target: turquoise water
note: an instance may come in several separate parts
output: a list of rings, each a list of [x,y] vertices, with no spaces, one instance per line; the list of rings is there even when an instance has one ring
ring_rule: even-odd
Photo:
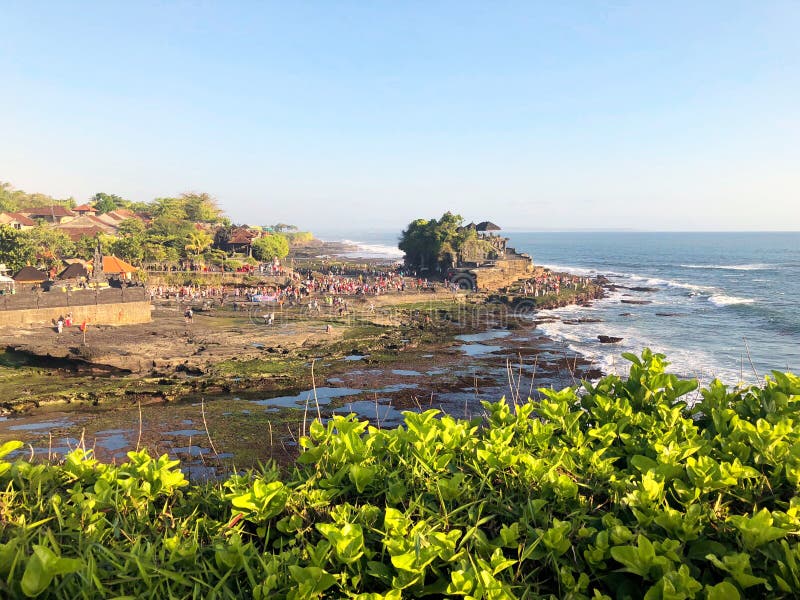
[[[571,307],[545,312],[559,320],[539,325],[541,331],[595,361],[605,372],[620,371],[627,367],[618,356],[625,351],[639,352],[645,345],[668,355],[674,372],[707,381],[716,375],[729,383],[763,377],[770,369],[800,371],[800,233],[645,233],[623,232],[543,233],[504,232],[510,239],[509,245],[532,255],[534,263],[585,275],[604,274],[618,286],[654,288],[650,292],[619,289],[589,308]],[[398,234],[349,235],[350,240],[368,239],[372,248],[395,245]],[[620,344],[608,345],[598,343],[597,335],[624,337]],[[566,324],[560,320],[599,319],[598,323]],[[626,304],[623,300],[647,300],[650,304]]]

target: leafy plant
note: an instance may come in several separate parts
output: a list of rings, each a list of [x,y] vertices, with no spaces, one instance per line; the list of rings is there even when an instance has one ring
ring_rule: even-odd
[[[271,465],[211,484],[189,485],[175,460],[133,451],[122,465],[102,465],[87,451],[75,450],[60,464],[35,464],[7,457],[21,446],[17,441],[0,446],[0,596],[62,598],[150,597],[399,599],[411,597],[723,599],[800,596],[800,427],[800,378],[776,371],[762,386],[730,389],[715,381],[705,390],[666,372],[666,358],[646,350],[639,356],[627,355],[631,365],[629,377],[607,376],[595,383],[558,391],[541,389],[539,399],[516,405],[484,402],[485,417],[463,421],[434,411],[406,412],[403,425],[391,430],[375,428],[351,415],[313,423],[295,468],[283,473]]]

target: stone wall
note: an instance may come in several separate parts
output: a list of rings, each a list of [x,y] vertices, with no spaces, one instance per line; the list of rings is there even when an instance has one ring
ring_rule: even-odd
[[[530,277],[533,270],[533,265],[531,259],[527,255],[514,253],[508,258],[495,261],[494,266],[477,268],[471,271],[475,278],[476,285],[478,290],[495,291],[508,286],[515,281],[519,279]]]
[[[131,302],[96,304],[12,310],[0,310],[0,327],[17,327],[38,324],[53,324],[59,317],[71,312],[74,324],[80,325],[84,320],[91,325],[124,325],[140,323],[147,323],[151,321],[151,303],[147,301],[135,301]]]

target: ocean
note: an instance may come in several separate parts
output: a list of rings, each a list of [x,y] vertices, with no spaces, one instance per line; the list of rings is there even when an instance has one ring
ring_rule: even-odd
[[[772,370],[800,372],[800,233],[682,233],[582,232],[576,233],[504,232],[510,239],[509,245],[532,256],[535,263],[557,270],[593,276],[604,275],[620,288],[588,307],[575,306],[539,312],[558,319],[539,325],[539,331],[595,362],[605,372],[625,372],[628,364],[619,356],[623,351],[639,353],[644,346],[667,355],[672,373],[699,378],[703,384],[716,377],[728,384],[759,381]],[[327,239],[350,239],[363,246],[366,254],[396,259],[399,254],[396,247],[398,233],[334,236]],[[597,335],[623,337],[622,343],[600,344]],[[645,301],[649,304],[628,304],[621,300]],[[590,319],[598,322],[574,324],[578,319]],[[649,288],[646,292],[621,288]]]

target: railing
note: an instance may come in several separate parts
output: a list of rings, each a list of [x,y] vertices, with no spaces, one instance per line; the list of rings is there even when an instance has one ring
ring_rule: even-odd
[[[47,292],[41,290],[21,289],[25,286],[18,285],[16,294],[7,294],[0,296],[0,310],[14,310],[81,306],[150,300],[145,288],[136,286],[124,288],[86,289],[75,289],[68,291],[57,289]]]

